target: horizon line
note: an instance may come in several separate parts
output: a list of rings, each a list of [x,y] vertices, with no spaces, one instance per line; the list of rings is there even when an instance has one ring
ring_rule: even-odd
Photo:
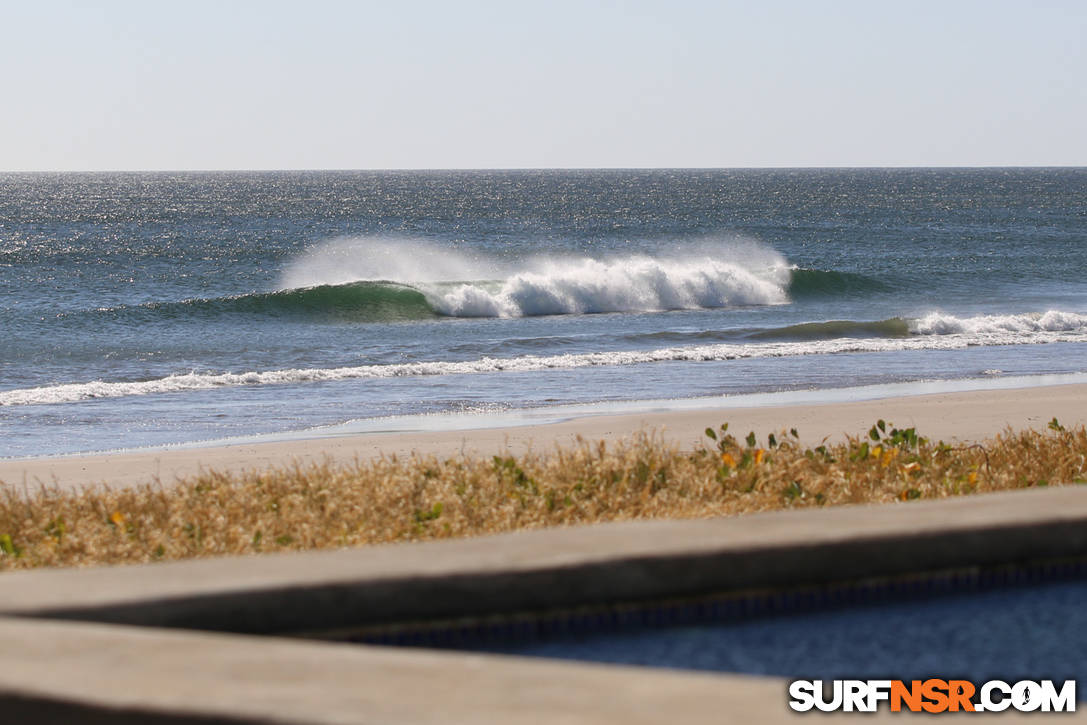
[[[745,171],[768,170],[923,170],[1070,169],[1087,169],[1087,164],[1001,164],[967,165],[852,165],[835,165],[704,166],[552,166],[470,167],[315,167],[213,168],[136,168],[131,169],[115,168],[89,169],[22,169],[0,170],[0,174],[94,174],[195,173],[287,173],[408,172],[503,172],[526,171]]]

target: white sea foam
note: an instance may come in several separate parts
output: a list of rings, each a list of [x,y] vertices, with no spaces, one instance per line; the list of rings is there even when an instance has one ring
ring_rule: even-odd
[[[796,342],[778,342],[754,344],[721,344],[659,348],[645,351],[618,351],[507,358],[483,358],[467,361],[441,361],[315,369],[290,369],[236,373],[185,373],[146,381],[128,382],[99,381],[0,391],[0,406],[75,402],[81,400],[212,389],[231,386],[282,384],[362,379],[531,371],[599,366],[618,366],[670,361],[717,361],[809,355],[916,350],[960,349],[973,346],[1039,344],[1066,342],[1087,343],[1087,315],[1052,311],[1042,314],[961,318],[944,315],[930,315],[910,323],[916,334],[906,338],[843,338]]]
[[[781,265],[755,270],[733,263],[708,258],[682,262],[642,257],[630,257],[613,261],[574,259],[538,263],[533,271],[519,272],[495,284],[464,284],[453,286],[423,285],[422,289],[433,307],[441,314],[459,317],[516,317],[538,315],[646,311],[779,304],[787,302],[788,267]]]
[[[994,335],[1002,339],[1009,333],[1070,332],[1081,331],[1087,329],[1087,315],[1075,313],[1051,310],[1044,313],[1034,313],[1007,315],[988,315],[965,318],[961,318],[939,313],[932,313],[910,323],[911,332],[922,335],[970,334],[979,336]]]

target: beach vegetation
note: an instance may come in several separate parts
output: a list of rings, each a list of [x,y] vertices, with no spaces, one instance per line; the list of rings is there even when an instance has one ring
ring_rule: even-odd
[[[732,516],[777,509],[877,503],[902,504],[983,492],[1087,482],[1087,429],[1065,427],[1054,420],[1041,431],[1006,432],[990,440],[964,445],[933,442],[912,428],[899,429],[881,419],[864,434],[812,447],[802,445],[798,431],[786,429],[760,440],[754,432],[737,439],[725,425],[706,429],[702,443],[686,448],[649,431],[613,443],[583,440],[547,451],[484,457],[470,455],[386,457],[343,464],[330,461],[233,474],[212,471],[169,485],[152,481],[137,487],[97,486],[72,491],[44,485],[35,489],[0,484],[0,569],[152,562],[201,557],[334,548],[483,535],[526,529],[639,519]]]

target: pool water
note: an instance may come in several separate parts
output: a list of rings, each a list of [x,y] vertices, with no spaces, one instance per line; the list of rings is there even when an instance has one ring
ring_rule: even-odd
[[[612,663],[812,679],[879,678],[901,679],[958,678],[973,680],[1075,679],[1082,700],[1087,680],[1087,581],[1068,581],[1026,587],[992,590],[778,617],[763,617],[734,622],[576,634],[467,646],[478,651]]]

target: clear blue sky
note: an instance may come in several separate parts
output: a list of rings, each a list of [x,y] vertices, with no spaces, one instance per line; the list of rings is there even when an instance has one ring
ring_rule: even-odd
[[[568,2],[471,1],[299,2],[96,2],[0,1],[0,170],[850,166],[893,165],[1087,165],[1087,3],[1082,0],[915,0]]]

